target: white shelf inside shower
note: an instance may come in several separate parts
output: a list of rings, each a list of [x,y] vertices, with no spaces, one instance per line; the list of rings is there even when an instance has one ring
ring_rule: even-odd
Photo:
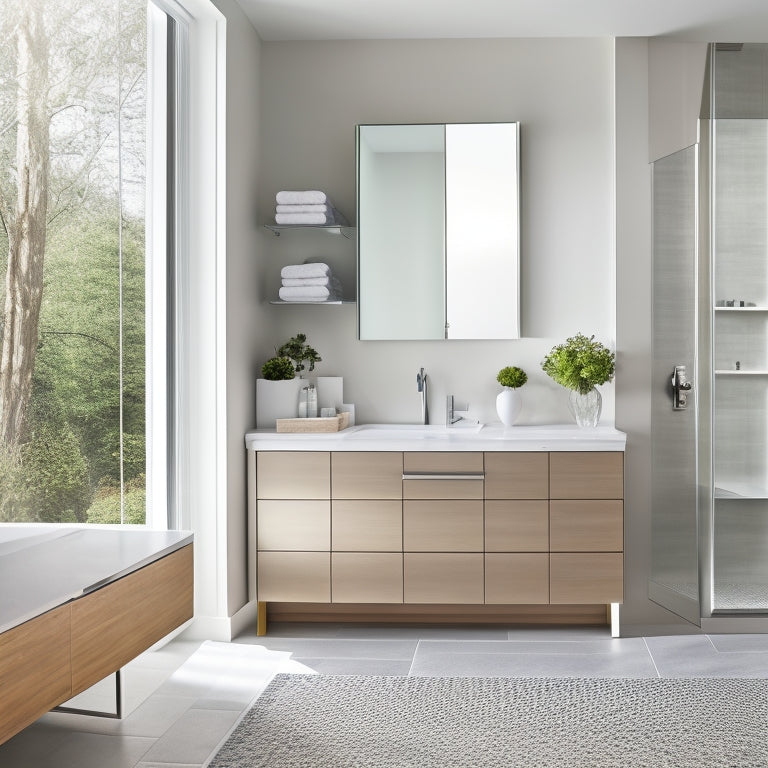
[[[743,376],[768,376],[768,370],[764,369],[751,370],[721,369],[715,369],[714,374],[720,376],[730,375]]]
[[[735,307],[718,306],[714,308],[715,312],[745,312],[749,313],[760,312],[768,312],[768,306]]]
[[[714,497],[718,500],[729,500],[768,499],[768,487],[757,485],[738,483],[728,483],[724,485],[716,484],[714,491]]]

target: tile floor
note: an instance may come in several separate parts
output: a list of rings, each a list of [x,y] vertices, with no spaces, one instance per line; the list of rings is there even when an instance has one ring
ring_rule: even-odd
[[[768,635],[723,635],[683,634],[655,631],[640,636],[610,639],[606,628],[493,628],[383,627],[312,624],[271,625],[267,638],[245,633],[230,644],[192,642],[182,638],[142,655],[124,669],[125,718],[119,721],[52,712],[0,747],[0,767],[9,768],[197,768],[205,765],[246,708],[277,672],[437,676],[729,677],[768,678]],[[77,703],[93,708],[109,708],[114,692],[112,679],[83,694]]]

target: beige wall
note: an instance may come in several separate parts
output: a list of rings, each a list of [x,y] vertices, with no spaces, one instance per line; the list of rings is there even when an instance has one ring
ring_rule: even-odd
[[[551,346],[579,330],[614,345],[612,42],[608,40],[549,39],[545,40],[442,40],[287,42],[265,43],[262,47],[261,88],[261,167],[257,218],[263,224],[274,216],[274,194],[281,189],[325,188],[342,212],[355,219],[355,127],[356,123],[520,121],[522,125],[522,329],[525,339],[511,342],[357,342],[355,307],[270,307],[276,328],[269,344],[277,344],[303,330],[323,357],[318,374],[345,376],[345,400],[355,403],[360,421],[415,422],[421,417],[415,375],[423,365],[431,380],[430,410],[435,421],[443,420],[446,393],[470,404],[470,415],[484,422],[495,421],[496,373],[506,365],[519,365],[528,372],[521,423],[568,422],[566,392],[543,374],[539,363]],[[262,302],[277,295],[280,267],[311,255],[331,258],[349,289],[355,290],[354,247],[323,234],[312,242],[308,232],[275,237],[265,231],[261,238],[267,280],[258,286]],[[613,422],[613,384],[603,386],[605,423]],[[482,296],[477,297],[478,311],[482,311]]]
[[[484,421],[494,421],[495,374],[504,364],[522,365],[531,377],[524,391],[524,423],[568,422],[564,392],[540,372],[539,362],[550,346],[577,331],[594,334],[617,348],[618,383],[604,386],[605,420],[628,432],[625,623],[669,623],[675,618],[646,599],[646,584],[650,559],[650,285],[649,56],[647,40],[615,40],[610,40],[357,41],[260,44],[250,25],[228,23],[227,300],[228,615],[233,615],[245,602],[245,490],[242,433],[254,424],[253,382],[274,345],[303,330],[323,356],[319,375],[344,375],[346,400],[356,403],[360,421],[414,422],[420,415],[414,373],[423,365],[431,376],[433,422],[442,419],[444,395],[450,392],[470,404],[470,414]],[[513,342],[358,342],[354,307],[279,307],[266,304],[277,293],[280,266],[323,255],[353,289],[355,244],[321,233],[298,233],[277,238],[259,227],[272,218],[275,191],[293,188],[324,188],[350,220],[355,218],[354,127],[356,123],[498,121],[522,122],[522,314],[524,339]],[[232,0],[217,0],[231,19],[241,19]]]

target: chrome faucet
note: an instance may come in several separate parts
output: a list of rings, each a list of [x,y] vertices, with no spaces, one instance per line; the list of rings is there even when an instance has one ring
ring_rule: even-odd
[[[446,399],[446,426],[450,426],[463,419],[463,416],[456,416],[454,399],[454,395],[448,395]]]
[[[417,374],[417,390],[421,395],[422,424],[427,425],[429,422],[428,408],[427,399],[428,390],[427,383],[427,375],[425,372],[424,368],[420,368],[420,370]]]

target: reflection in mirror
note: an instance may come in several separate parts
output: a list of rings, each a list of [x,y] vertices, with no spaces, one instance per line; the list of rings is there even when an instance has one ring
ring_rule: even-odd
[[[357,147],[358,175],[358,292],[359,339],[510,339],[519,337],[519,123],[502,124],[396,125],[358,126]]]

